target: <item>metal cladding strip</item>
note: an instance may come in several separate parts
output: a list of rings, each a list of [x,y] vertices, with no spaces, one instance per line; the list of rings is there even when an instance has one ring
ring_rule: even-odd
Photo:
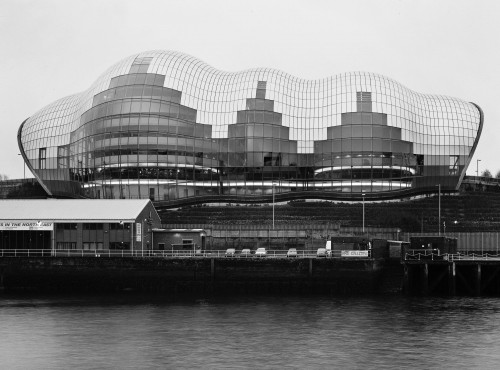
[[[25,153],[23,144],[22,143],[22,131],[25,124],[28,120],[30,118],[26,118],[28,119],[24,120],[20,127],[19,127],[17,136],[18,146],[22,156],[25,163],[25,165],[27,165],[31,172],[36,178],[38,182],[50,197],[53,195],[49,189],[44,183],[36,171],[35,171]]]
[[[458,182],[455,189],[456,190],[458,191],[461,184],[466,173],[466,171],[473,157],[479,141],[482,132],[484,120],[484,114],[480,106],[472,102],[469,103],[473,104],[478,110],[480,115],[480,119],[479,126],[475,140],[472,147],[461,174]]]

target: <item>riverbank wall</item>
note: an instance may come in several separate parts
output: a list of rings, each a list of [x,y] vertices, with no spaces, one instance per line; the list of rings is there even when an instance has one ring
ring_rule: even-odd
[[[366,294],[399,293],[403,275],[402,266],[398,263],[391,263],[383,259],[358,259],[308,258],[286,259],[256,258],[147,258],[49,257],[5,257],[0,260],[0,288],[5,292],[31,291],[49,293],[98,293],[126,291],[156,293],[168,295],[199,294],[295,293],[300,294]]]

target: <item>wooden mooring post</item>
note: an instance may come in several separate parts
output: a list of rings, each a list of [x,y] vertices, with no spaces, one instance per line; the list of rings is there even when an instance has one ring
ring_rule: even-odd
[[[452,262],[452,263],[448,265],[448,288],[449,286],[448,293],[451,297],[452,296],[456,295],[456,266],[454,262]]]
[[[476,266],[476,277],[475,294],[476,296],[480,296],[481,294],[481,264],[478,263]]]

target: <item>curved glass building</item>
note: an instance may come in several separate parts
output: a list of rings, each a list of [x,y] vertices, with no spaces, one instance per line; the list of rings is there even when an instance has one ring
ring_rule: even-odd
[[[86,91],[55,101],[29,118],[19,127],[18,142],[26,163],[48,193],[54,196],[102,198],[151,198],[159,206],[198,202],[270,202],[273,196],[280,200],[301,199],[385,199],[436,191],[437,184],[446,192],[458,189],[479,139],[483,123],[483,115],[479,106],[455,98],[417,93],[384,76],[363,72],[345,73],[318,80],[304,80],[275,69],[261,68],[232,73],[218,70],[191,56],[171,51],[150,51],[128,57],[107,70]]]

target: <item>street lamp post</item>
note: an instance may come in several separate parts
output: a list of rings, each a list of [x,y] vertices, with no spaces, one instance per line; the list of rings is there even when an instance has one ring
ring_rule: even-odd
[[[438,198],[438,234],[440,237],[441,233],[441,186],[439,183],[438,188],[438,193],[439,191]]]
[[[273,231],[275,227],[275,196],[274,189],[275,185],[273,181],[272,186],[272,221]]]
[[[363,214],[362,223],[363,221],[362,227],[363,235],[365,232],[365,195],[367,194],[363,193],[362,194],[362,202]]]
[[[479,177],[479,173],[478,169],[479,163],[481,160],[482,159],[477,159],[476,164],[477,162],[476,173],[477,177]]]

